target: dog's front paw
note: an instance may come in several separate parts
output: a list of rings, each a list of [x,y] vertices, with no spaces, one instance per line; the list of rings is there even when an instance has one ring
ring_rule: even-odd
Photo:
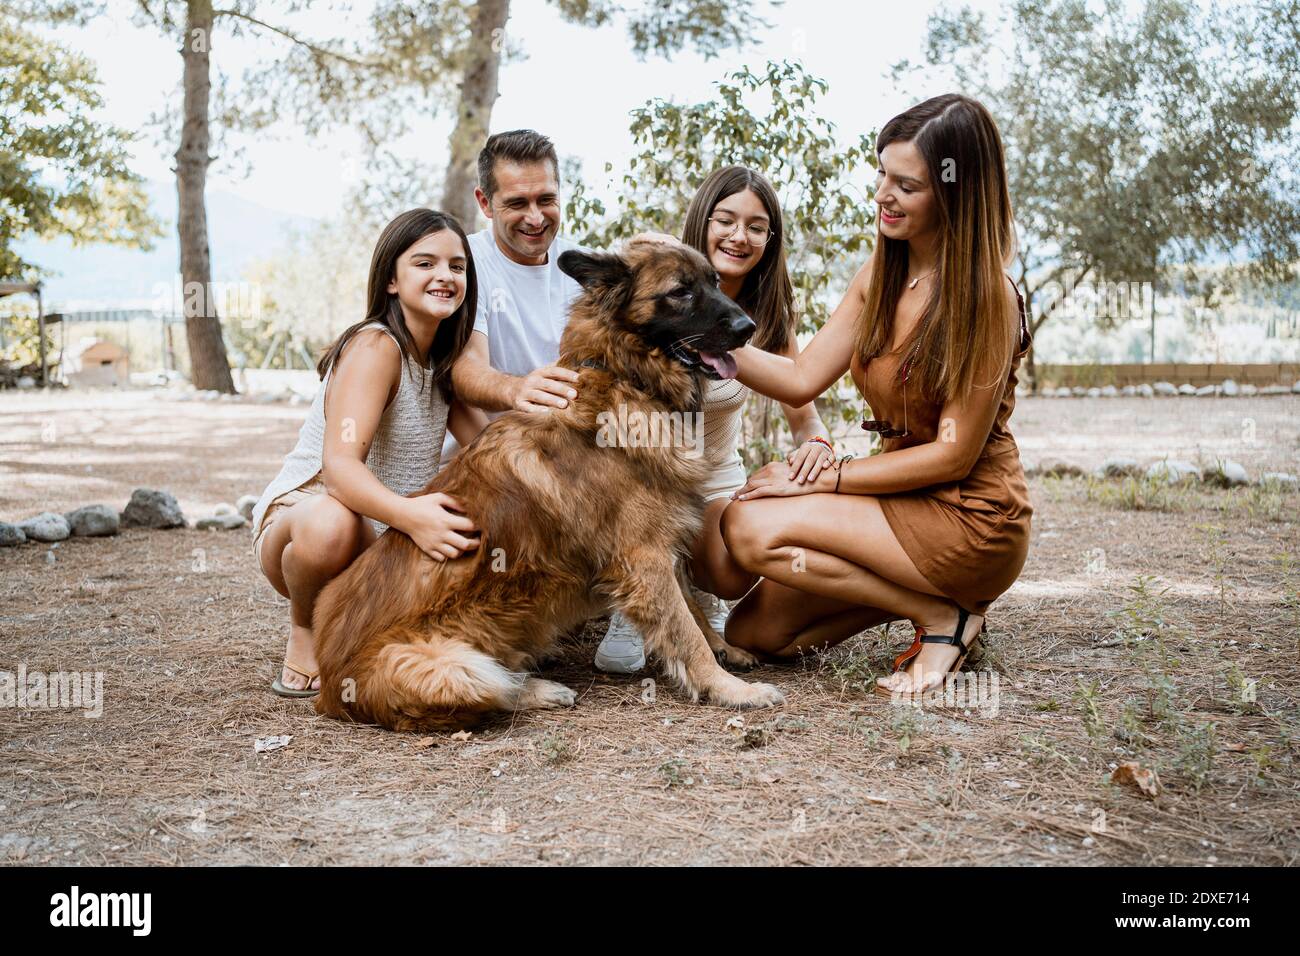
[[[516,701],[515,710],[567,707],[576,706],[576,692],[564,685],[551,681],[530,677],[525,682]]]
[[[750,683],[728,675],[724,675],[729,680],[720,682],[709,690],[709,700],[717,706],[741,709],[749,709],[779,706],[785,702],[784,696],[780,690],[771,684],[763,683]]]
[[[757,657],[745,650],[728,644],[724,645],[716,650],[715,657],[722,666],[738,670],[750,670],[760,663]]]

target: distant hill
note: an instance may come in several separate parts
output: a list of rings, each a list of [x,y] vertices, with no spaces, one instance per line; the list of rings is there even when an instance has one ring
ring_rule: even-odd
[[[165,233],[150,252],[99,244],[75,248],[66,238],[51,242],[27,241],[16,244],[20,255],[51,273],[44,281],[44,296],[48,310],[86,308],[92,303],[103,306],[130,306],[153,298],[156,284],[171,286],[180,264],[176,229],[177,203],[175,184],[151,181],[145,184],[153,214],[164,222]],[[309,228],[316,220],[267,208],[224,191],[208,189],[207,210],[214,281],[235,281],[249,262],[268,255],[285,242],[288,230]]]

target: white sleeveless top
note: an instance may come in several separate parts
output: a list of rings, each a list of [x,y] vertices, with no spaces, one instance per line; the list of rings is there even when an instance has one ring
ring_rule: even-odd
[[[751,390],[735,379],[711,380],[707,383],[702,406],[703,415],[704,457],[713,468],[715,472],[743,465],[739,450],[742,412]]]
[[[410,362],[403,352],[399,389],[380,419],[365,464],[386,488],[403,496],[422,489],[436,475],[446,429],[448,409],[429,370]],[[286,458],[281,470],[263,492],[253,511],[252,528],[255,537],[267,508],[275,498],[298,487],[319,474],[322,468],[325,425],[324,400],[332,367],[318,389],[294,448]],[[381,322],[373,322],[364,327],[381,329],[401,347],[396,337]],[[388,526],[366,517],[378,535]]]

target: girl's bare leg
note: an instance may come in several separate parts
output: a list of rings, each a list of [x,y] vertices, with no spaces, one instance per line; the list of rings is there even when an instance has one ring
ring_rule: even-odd
[[[721,516],[731,502],[728,497],[707,502],[704,510],[702,530],[694,545],[691,568],[693,581],[697,587],[726,600],[735,600],[744,596],[757,581],[758,577],[740,566],[727,549],[720,526]]]
[[[281,514],[267,531],[260,552],[264,573],[276,590],[290,599],[290,634],[285,657],[312,671],[316,670],[315,642],[310,622],[316,597],[326,584],[349,566],[356,557],[375,540],[374,531],[366,521],[329,494],[321,493],[295,503]],[[305,677],[286,667],[282,669],[281,682],[290,689],[306,689]],[[319,679],[310,684],[313,689],[319,689]]]

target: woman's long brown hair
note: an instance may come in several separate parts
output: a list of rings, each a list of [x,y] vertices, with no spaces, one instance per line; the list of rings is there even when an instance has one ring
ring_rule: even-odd
[[[368,280],[366,318],[342,332],[318,363],[317,372],[322,379],[339,358],[346,344],[367,325],[379,321],[394,335],[400,344],[404,362],[413,362],[421,368],[428,368],[444,402],[449,404],[454,397],[451,370],[469,340],[477,307],[477,278],[473,259],[466,234],[457,220],[449,214],[425,208],[416,208],[400,214],[384,228],[374,249]],[[466,290],[462,304],[453,314],[440,322],[427,355],[419,356],[415,342],[406,326],[398,295],[387,292],[387,285],[395,279],[396,263],[402,253],[424,237],[448,228],[460,238],[466,257]]]
[[[743,166],[734,165],[717,169],[701,184],[688,207],[682,231],[682,242],[696,249],[707,258],[708,222],[717,204],[732,195],[748,189],[757,195],[765,208],[772,233],[757,264],[746,274],[736,301],[755,322],[756,328],[751,344],[768,352],[784,352],[795,331],[792,288],[785,256],[783,219],[779,200],[770,182],[760,173]]]
[[[912,377],[926,398],[940,404],[969,393],[978,381],[983,388],[995,383],[1000,370],[992,367],[992,358],[1015,352],[1015,330],[1006,321],[1006,270],[1015,256],[1016,243],[1002,141],[994,121],[982,103],[961,94],[947,94],[924,101],[890,120],[876,138],[877,157],[890,143],[912,142],[924,158],[939,218],[935,280],[920,320],[902,350],[907,355],[920,343]],[[893,335],[893,318],[908,275],[908,242],[882,236],[878,229],[863,311],[856,330],[856,346],[863,363],[889,350]]]

